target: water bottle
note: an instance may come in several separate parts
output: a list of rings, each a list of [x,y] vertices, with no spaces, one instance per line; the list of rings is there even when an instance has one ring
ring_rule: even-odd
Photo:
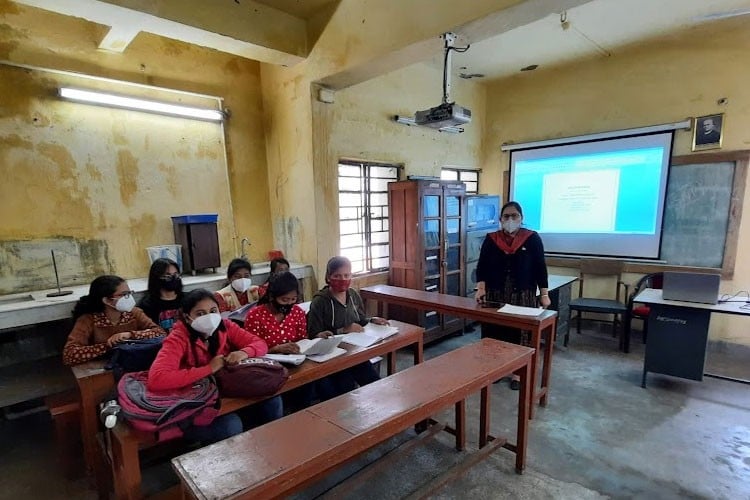
[[[102,422],[107,429],[111,429],[116,425],[117,421],[117,417],[122,408],[115,399],[104,402],[101,406],[100,414],[100,418]]]

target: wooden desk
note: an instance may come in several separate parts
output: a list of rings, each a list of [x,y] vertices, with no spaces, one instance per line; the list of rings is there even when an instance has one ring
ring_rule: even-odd
[[[534,416],[534,402],[538,400],[543,407],[547,402],[557,312],[548,310],[535,317],[499,313],[496,309],[480,307],[474,298],[462,297],[384,285],[361,288],[360,293],[363,299],[377,301],[379,315],[387,318],[387,305],[392,304],[424,310],[433,310],[446,314],[523,330],[531,331],[531,342],[534,349],[533,362],[534,369],[531,373],[532,392],[531,396],[530,419]],[[536,379],[538,362],[537,353],[540,352],[541,338],[546,333],[541,382],[541,386],[537,388]]]
[[[399,329],[399,333],[388,338],[381,342],[365,348],[342,343],[340,345],[347,353],[322,363],[307,360],[298,366],[289,368],[290,377],[281,389],[275,394],[280,394],[351,367],[377,356],[387,356],[387,371],[389,375],[395,372],[396,366],[395,352],[399,349],[414,345],[414,364],[423,362],[423,328],[392,320],[391,324]],[[141,483],[140,463],[138,453],[139,448],[145,448],[156,443],[156,438],[154,434],[135,431],[121,421],[110,433],[111,443],[111,464],[116,498],[122,499],[133,499],[141,497],[140,487]],[[229,413],[267,398],[221,398],[221,414]]]
[[[99,428],[98,404],[109,396],[114,395],[115,385],[112,371],[103,369],[107,361],[101,360],[96,360],[71,367],[80,392],[81,404],[80,418],[81,430],[81,436],[86,467],[89,474],[93,473],[94,482],[101,495],[105,493],[108,484],[107,477],[106,461],[97,442],[97,436]]]
[[[532,349],[491,339],[483,339],[479,342],[452,351],[328,401],[226,440],[173,459],[173,466],[181,481],[184,497],[205,499],[234,498],[262,499],[283,497],[321,478],[337,466],[444,409],[454,406],[456,413],[456,446],[460,451],[465,445],[465,399],[477,391],[481,392],[479,439],[480,453],[488,453],[501,446],[516,453],[515,469],[519,474],[524,470],[527,443]],[[516,442],[512,444],[490,435],[490,388],[494,380],[513,373],[519,374],[522,382],[518,397],[518,419]]]
[[[712,313],[720,313],[750,316],[750,310],[742,308],[746,302],[728,302],[717,304],[707,304],[668,300],[663,299],[661,289],[646,288],[634,298],[634,302],[649,304],[648,331],[641,386],[645,388],[648,371],[694,380],[702,381],[704,375],[747,383],[746,380],[704,373],[709,324]]]

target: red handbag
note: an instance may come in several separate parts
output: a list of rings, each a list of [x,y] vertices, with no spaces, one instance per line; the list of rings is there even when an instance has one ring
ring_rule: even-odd
[[[215,375],[221,396],[226,397],[251,398],[269,396],[275,394],[289,378],[288,370],[276,361],[263,358],[245,358],[236,365],[227,365]]]

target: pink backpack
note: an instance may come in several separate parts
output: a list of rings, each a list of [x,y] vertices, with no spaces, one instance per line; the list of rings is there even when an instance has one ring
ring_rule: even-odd
[[[163,392],[149,391],[146,386],[148,371],[125,373],[118,383],[118,398],[122,415],[134,429],[157,433],[158,442],[181,437],[185,429],[193,425],[198,426],[209,425],[219,413],[219,395],[217,386],[212,378],[204,378],[187,387]]]

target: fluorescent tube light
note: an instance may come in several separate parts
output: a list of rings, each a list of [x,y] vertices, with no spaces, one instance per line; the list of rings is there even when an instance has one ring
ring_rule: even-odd
[[[61,87],[58,94],[63,98],[83,103],[96,104],[134,110],[212,121],[223,121],[225,117],[224,113],[218,110],[198,108],[187,106],[171,104],[131,97],[127,97],[118,95],[94,91],[83,90],[65,87]]]

